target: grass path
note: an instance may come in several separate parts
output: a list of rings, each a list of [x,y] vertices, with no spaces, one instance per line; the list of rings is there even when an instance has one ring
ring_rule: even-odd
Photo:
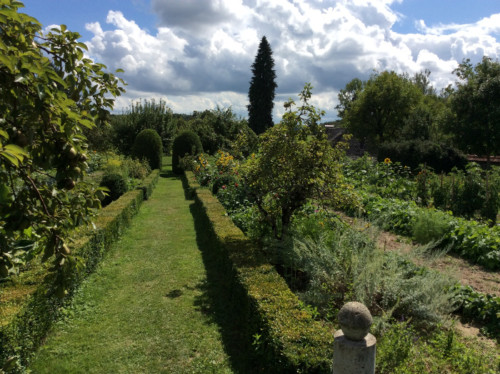
[[[58,323],[34,359],[30,368],[35,373],[215,373],[252,372],[246,369],[238,334],[234,329],[236,322],[232,320],[229,302],[224,295],[224,282],[217,277],[216,261],[211,261],[202,248],[207,242],[197,231],[193,213],[193,202],[185,199],[181,180],[172,175],[169,166],[149,200],[145,202],[127,232],[113,247],[96,272],[88,278],[77,293],[64,321]]]

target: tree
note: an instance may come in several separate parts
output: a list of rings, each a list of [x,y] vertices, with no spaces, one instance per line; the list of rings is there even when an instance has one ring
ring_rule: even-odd
[[[486,156],[488,160],[492,156],[500,153],[500,63],[484,56],[482,60],[474,68],[469,60],[464,60],[454,72],[459,79],[450,97],[450,102],[452,114],[447,128],[453,136],[458,146],[465,152]]]
[[[287,234],[293,213],[305,204],[307,200],[315,198],[320,203],[336,206],[344,204],[350,201],[347,196],[349,188],[344,184],[339,161],[344,154],[345,143],[339,143],[335,148],[331,146],[322,127],[318,125],[323,114],[308,103],[311,96],[311,87],[308,83],[300,95],[302,105],[296,110],[291,110],[295,103],[290,100],[285,104],[286,112],[283,116],[282,121],[265,132],[262,137],[258,154],[250,158],[242,167],[242,175],[251,197],[255,201],[264,220],[270,225],[276,238],[283,239]]]
[[[85,44],[78,42],[79,34],[68,31],[63,24],[46,34],[42,33],[40,23],[35,19],[18,11],[22,3],[12,0],[3,0],[0,4],[0,210],[0,279],[16,271],[22,262],[42,252],[44,260],[53,259],[53,270],[60,290],[64,291],[65,274],[70,274],[79,261],[70,253],[71,230],[90,219],[95,208],[99,207],[98,189],[82,180],[87,168],[86,159],[87,141],[83,129],[93,129],[108,122],[115,97],[121,94],[123,81],[105,71],[106,67],[84,57]]]
[[[346,127],[356,138],[367,141],[376,146],[387,140],[395,138],[400,131],[405,121],[423,98],[423,92],[409,79],[392,72],[385,72],[374,75],[367,81],[361,91],[355,87],[356,98],[345,108],[343,120]]]
[[[118,115],[114,115],[112,119],[112,138],[113,144],[121,154],[131,155],[132,148],[136,137],[142,130],[149,129],[155,130],[160,136],[162,140],[162,145],[166,154],[170,153],[172,144],[176,129],[174,124],[172,111],[162,99],[157,103],[154,99],[150,100],[139,100],[131,104],[124,114]]]
[[[358,78],[355,78],[348,83],[347,83],[345,88],[341,90],[338,95],[339,103],[336,107],[338,111],[338,116],[343,119],[346,113],[351,107],[351,104],[356,100],[360,92],[362,91],[364,83]]]
[[[274,69],[274,61],[271,48],[265,36],[261,40],[255,60],[252,66],[252,70],[253,76],[250,83],[249,94],[249,105],[247,106],[249,115],[249,127],[258,135],[262,133],[267,129],[273,126],[272,111],[274,105],[273,101],[275,96],[275,90],[277,86],[275,82],[276,75]]]

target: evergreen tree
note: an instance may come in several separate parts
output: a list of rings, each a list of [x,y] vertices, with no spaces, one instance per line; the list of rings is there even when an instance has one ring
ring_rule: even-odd
[[[274,69],[274,61],[271,48],[265,36],[260,41],[259,49],[252,67],[253,76],[250,83],[248,113],[249,111],[249,127],[257,134],[262,133],[273,126],[272,111],[274,105],[273,101],[275,96],[275,90],[277,86],[275,82],[276,75]]]

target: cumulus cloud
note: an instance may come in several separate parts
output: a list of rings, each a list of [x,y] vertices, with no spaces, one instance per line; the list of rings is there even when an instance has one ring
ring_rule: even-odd
[[[367,79],[373,71],[391,70],[413,74],[428,68],[432,73],[431,78],[436,88],[443,88],[453,81],[452,70],[465,58],[480,59],[484,54],[494,58],[500,57],[500,12],[472,24],[426,25],[424,21],[418,23],[417,33],[403,34],[393,31],[393,26],[405,16],[392,10],[391,5],[404,0],[214,0],[207,1],[183,0],[152,0],[151,6],[158,18],[158,27],[152,34],[117,11],[109,11],[105,26],[90,22],[86,28],[95,36],[87,42],[91,56],[104,63],[111,69],[121,68],[125,70],[124,79],[128,82],[127,95],[120,102],[133,98],[162,97],[176,111],[189,112],[219,105],[226,106],[231,104],[238,113],[246,115],[247,93],[251,74],[250,67],[256,55],[261,36],[267,36],[273,50],[278,85],[275,116],[282,114],[280,103],[300,91],[305,82],[311,82],[315,88],[314,92],[318,105],[327,111],[330,117],[335,117],[336,94],[353,78]]]

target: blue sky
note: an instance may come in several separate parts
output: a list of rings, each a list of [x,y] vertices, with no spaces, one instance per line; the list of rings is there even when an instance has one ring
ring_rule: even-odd
[[[245,117],[250,69],[261,37],[265,34],[272,46],[278,83],[275,111],[275,120],[283,113],[282,102],[298,93],[306,81],[314,84],[314,104],[325,110],[329,119],[335,118],[338,91],[354,77],[365,79],[374,71],[392,70],[412,74],[429,68],[431,79],[438,90],[454,82],[452,71],[465,57],[478,62],[484,54],[496,59],[500,58],[500,1],[495,0],[185,0],[26,0],[24,12],[37,18],[45,27],[65,23],[69,29],[80,33],[87,44],[92,58],[107,65],[112,70],[123,67],[127,93],[117,101],[116,110],[127,107],[133,100],[150,98],[163,99],[176,112],[190,112],[218,106],[230,106],[239,114]]]

